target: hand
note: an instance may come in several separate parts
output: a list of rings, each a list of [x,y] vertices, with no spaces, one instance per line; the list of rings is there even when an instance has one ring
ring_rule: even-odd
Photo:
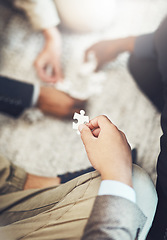
[[[60,81],[62,81],[63,77],[61,67],[61,39],[60,34],[57,28],[53,28],[44,31],[45,39],[45,45],[43,49],[36,59],[34,64],[38,74],[41,79],[46,82],[54,83]]]
[[[65,93],[58,90],[54,88],[48,87],[41,87],[37,105],[43,112],[48,113],[49,113],[58,117],[71,117],[74,113],[75,112],[79,112],[80,110],[85,108],[86,101],[82,101],[71,97]]]
[[[112,61],[116,59],[118,55],[126,51],[131,52],[133,51],[136,37],[128,37],[126,38],[119,39],[113,40],[109,40],[101,41],[95,44],[88,48],[85,52],[85,61],[88,61],[88,58],[89,52],[94,52],[95,55],[97,60],[97,66],[95,70],[96,71],[97,71],[106,63]]]
[[[111,122],[107,117],[103,116],[99,116],[89,122],[88,124],[79,126],[80,131],[82,140],[85,146],[86,151],[89,159],[94,168],[96,168],[100,173],[103,180],[107,179],[110,180],[114,180],[122,182],[132,187],[132,165],[131,150],[129,145],[123,132],[122,132],[113,124]]]

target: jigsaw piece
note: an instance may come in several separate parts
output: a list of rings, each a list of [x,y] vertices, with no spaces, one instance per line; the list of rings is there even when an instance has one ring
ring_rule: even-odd
[[[73,129],[76,129],[77,130],[77,134],[81,134],[80,133],[78,129],[79,125],[81,124],[85,124],[89,122],[89,117],[87,116],[85,116],[85,112],[86,111],[82,110],[81,109],[80,114],[76,113],[74,114],[73,119],[78,121],[76,122],[78,123],[73,122]]]

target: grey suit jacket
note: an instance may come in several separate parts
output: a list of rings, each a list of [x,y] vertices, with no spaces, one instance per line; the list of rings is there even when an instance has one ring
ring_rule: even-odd
[[[117,240],[128,240],[137,239],[138,236],[144,225],[146,221],[146,218],[143,213],[138,207],[138,206],[130,201],[120,197],[114,196],[109,196],[99,196],[96,198],[94,206],[90,217],[86,226],[82,240],[110,240],[108,239]]]

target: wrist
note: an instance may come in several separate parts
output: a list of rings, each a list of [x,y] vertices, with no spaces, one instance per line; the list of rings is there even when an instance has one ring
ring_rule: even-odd
[[[125,171],[113,171],[111,166],[111,171],[109,168],[102,171],[101,172],[101,179],[104,180],[112,180],[120,182],[125,184],[131,187],[132,187],[132,171],[129,169]]]
[[[135,36],[131,36],[121,39],[121,48],[122,52],[128,52],[132,53],[133,52],[136,38]]]
[[[54,27],[47,29],[43,30],[43,33],[46,40],[50,40],[54,39],[58,36],[60,35],[58,29],[55,27]]]

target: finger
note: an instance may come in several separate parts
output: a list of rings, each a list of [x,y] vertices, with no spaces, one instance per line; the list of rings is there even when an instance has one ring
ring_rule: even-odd
[[[97,128],[92,131],[92,132],[95,137],[98,137],[100,133],[101,129],[99,128]]]
[[[91,47],[87,49],[86,50],[84,56],[84,62],[90,61],[89,60],[89,54],[92,50],[92,47]]]
[[[114,124],[112,124],[112,123],[106,116],[102,115],[100,116],[99,116],[91,120],[90,121],[87,125],[91,130],[98,128],[106,128]]]
[[[48,71],[47,69],[48,65],[47,65],[42,61],[36,61],[35,64],[35,68],[36,66],[37,73],[41,80],[47,82],[55,82],[55,80],[52,76],[51,74],[51,77],[49,73],[48,75]]]
[[[53,68],[53,74],[56,79],[56,82],[60,81],[61,83],[63,80],[64,76],[62,72],[62,70],[60,64],[56,62]]]
[[[81,134],[81,138],[86,148],[87,148],[91,141],[92,139],[93,141],[94,137],[91,131],[85,124],[80,124],[78,128]]]
[[[46,82],[50,82],[52,80],[51,77],[46,74],[45,68],[38,68],[37,71],[38,75],[40,78],[42,80]]]

